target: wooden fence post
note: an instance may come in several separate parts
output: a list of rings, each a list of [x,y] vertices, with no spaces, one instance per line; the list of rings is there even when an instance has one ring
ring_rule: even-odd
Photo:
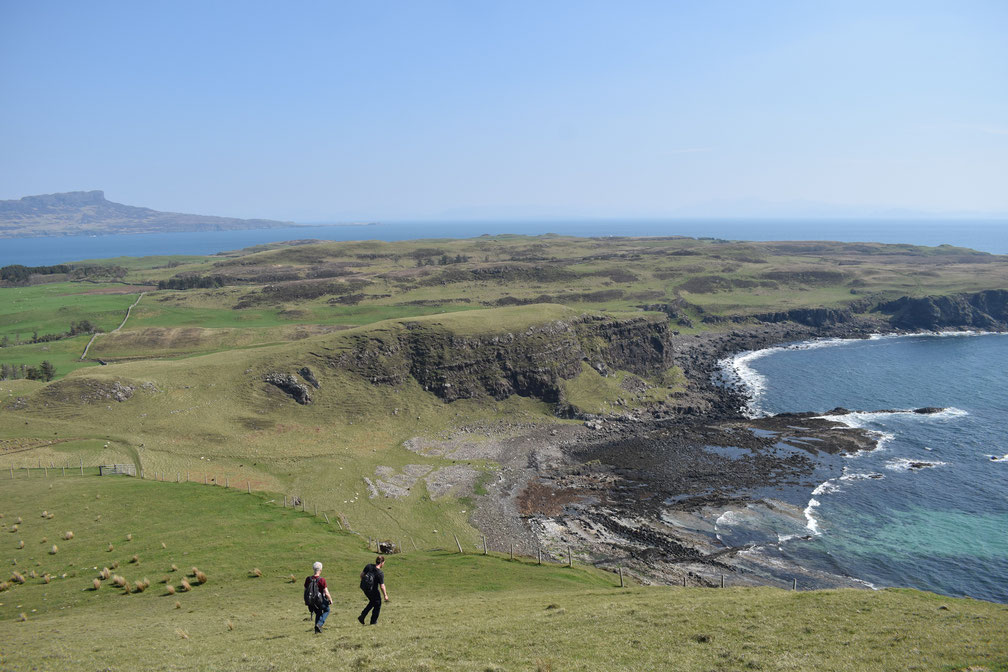
[[[513,541],[510,545],[510,560],[514,561],[514,546]]]
[[[568,561],[569,567],[572,567],[572,558],[571,549],[568,545]]]
[[[82,459],[81,457],[80,462],[80,471],[82,477],[84,474]]]
[[[185,482],[189,483],[190,481],[190,473],[187,469],[187,481]]]
[[[323,515],[328,525],[331,525],[331,523],[326,513],[324,512],[323,511]]]
[[[538,547],[537,550],[538,564],[541,565],[542,563],[542,558],[541,547]]]
[[[317,517],[318,511],[317,504],[315,504],[314,507],[314,516]]]
[[[622,567],[619,567],[618,570],[619,571],[620,587],[623,588],[624,586],[624,580]]]
[[[486,537],[487,536],[483,535],[483,541],[484,555],[488,554],[487,542]]]
[[[227,476],[225,478],[225,488],[229,488],[229,480]]]
[[[251,482],[247,480],[247,494],[251,494],[250,483]]]
[[[62,476],[66,477],[65,476],[65,473],[66,469],[65,464],[62,468]]]
[[[793,578],[793,583],[792,590],[796,590],[797,586],[797,579],[795,578]]]
[[[44,478],[47,478],[48,476],[48,469],[47,467],[43,467],[44,473]]]
[[[687,579],[685,575],[682,578],[683,588],[687,587]]]
[[[458,547],[459,551],[460,554],[464,554],[460,543],[458,539],[457,535],[453,534],[453,538],[454,537]]]
[[[725,575],[721,573],[720,587],[723,588],[725,587]]]

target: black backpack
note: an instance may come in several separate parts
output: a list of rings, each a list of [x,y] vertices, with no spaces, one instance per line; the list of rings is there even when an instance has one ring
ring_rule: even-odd
[[[365,593],[369,595],[375,591],[375,566],[372,564],[367,564],[361,573],[360,578],[360,589]]]
[[[312,576],[307,581],[304,592],[304,600],[305,604],[310,610],[317,611],[323,611],[326,605],[326,599],[323,592],[319,589],[318,577]]]

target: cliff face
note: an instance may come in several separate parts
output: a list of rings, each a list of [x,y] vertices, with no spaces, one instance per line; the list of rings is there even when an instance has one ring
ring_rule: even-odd
[[[913,330],[935,330],[943,328],[962,327],[984,329],[1008,329],[1008,290],[988,290],[972,294],[964,294],[948,296],[931,296],[920,298],[903,297],[897,300],[879,305],[877,310],[886,313],[891,313],[890,323],[896,328]]]
[[[328,366],[352,371],[376,384],[398,385],[410,376],[426,389],[446,401],[487,396],[501,401],[513,394],[536,397],[548,402],[562,402],[560,380],[578,376],[584,361],[597,369],[616,368],[644,375],[661,373],[673,364],[668,323],[665,319],[649,317],[619,319],[595,316],[583,316],[575,319],[551,322],[531,327],[519,333],[459,335],[440,326],[418,322],[405,323],[401,329],[367,333],[357,336],[347,350],[330,354],[315,353]]]

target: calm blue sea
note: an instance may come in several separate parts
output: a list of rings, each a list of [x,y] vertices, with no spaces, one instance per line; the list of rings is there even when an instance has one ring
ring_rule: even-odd
[[[1008,334],[945,335],[886,336],[865,340],[824,340],[748,353],[734,359],[734,368],[755,394],[752,411],[755,415],[792,411],[826,411],[838,406],[863,412],[841,416],[844,423],[876,432],[879,448],[853,457],[836,458],[818,486],[808,493],[803,520],[766,526],[756,534],[741,521],[723,520],[720,531],[731,543],[763,534],[765,547],[800,565],[864,580],[876,586],[907,586],[945,594],[1008,602],[1008,403]],[[926,406],[946,408],[936,416],[874,410],[902,411]]]
[[[1008,254],[1008,221],[984,220],[814,220],[598,220],[402,222],[364,226],[327,225],[306,227],[188,233],[0,239],[0,264],[46,265],[80,260],[174,254],[212,254],[266,243],[299,239],[342,240],[405,240],[423,238],[466,238],[487,234],[518,234],[537,235],[547,233],[582,236],[665,236],[674,235],[760,241],[775,240],[830,240],[850,242],[869,241],[933,246],[948,244],[999,254]]]

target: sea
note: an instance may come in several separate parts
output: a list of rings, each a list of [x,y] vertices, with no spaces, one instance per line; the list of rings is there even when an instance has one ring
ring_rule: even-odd
[[[508,234],[538,235],[549,233],[574,236],[681,236],[760,241],[829,240],[848,242],[906,243],[929,246],[948,245],[966,247],[995,254],[1008,254],[1008,220],[820,220],[660,219],[602,220],[409,221],[355,225],[332,224],[266,229],[153,234],[121,234],[102,236],[67,236],[0,239],[0,264],[44,265],[87,260],[158,255],[207,255],[273,242],[308,239],[339,241],[362,240],[397,240],[455,238]]]
[[[717,532],[726,545],[751,545],[755,554],[826,573],[854,578],[873,587],[910,587],[945,594],[1008,603],[1008,393],[1008,334],[950,332],[921,335],[880,335],[867,339],[820,339],[736,355],[724,363],[751,394],[750,416],[807,411],[824,412],[841,407],[851,412],[832,417],[848,427],[871,431],[876,441],[875,449],[848,456],[825,457],[818,482],[803,493],[801,516],[756,515],[752,512],[729,512],[718,519]],[[913,413],[922,407],[943,408],[938,413]]]

